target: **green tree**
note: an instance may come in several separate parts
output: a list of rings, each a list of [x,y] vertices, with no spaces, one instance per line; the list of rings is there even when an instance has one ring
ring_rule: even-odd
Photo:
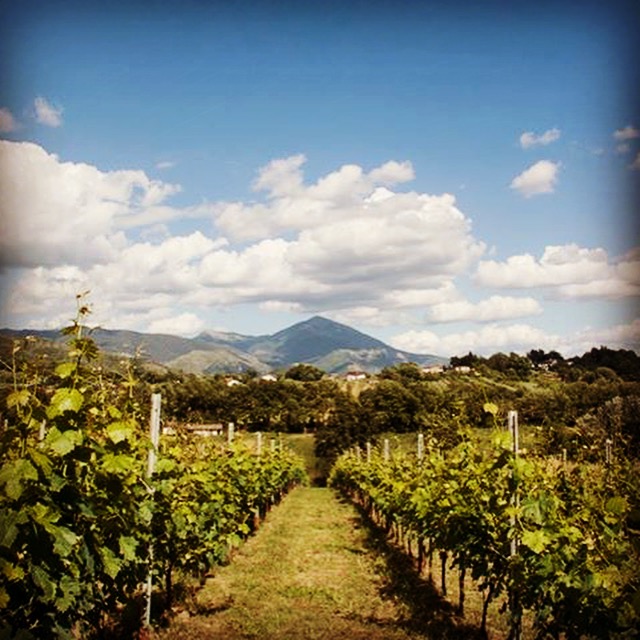
[[[294,380],[310,382],[317,381],[323,378],[325,372],[318,368],[312,365],[303,363],[299,363],[289,368],[285,373],[285,378]]]
[[[420,407],[419,401],[412,391],[402,384],[394,380],[381,380],[378,384],[363,391],[359,398],[362,409],[363,424],[370,435],[386,431],[401,432],[408,432],[417,430],[420,426],[418,418]]]

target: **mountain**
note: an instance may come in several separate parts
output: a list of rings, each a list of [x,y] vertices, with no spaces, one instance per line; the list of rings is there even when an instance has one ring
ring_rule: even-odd
[[[285,366],[299,362],[305,362],[310,363],[336,350],[345,349],[359,350],[385,348],[384,343],[347,326],[315,315],[309,320],[298,323],[271,336],[258,340],[248,347],[248,351],[263,361],[275,367]]]
[[[95,329],[91,335],[102,350],[117,354],[140,357],[191,373],[236,373],[252,369],[260,373],[275,369],[284,369],[301,362],[312,364],[330,373],[342,373],[354,369],[375,373],[384,367],[403,362],[415,362],[422,365],[447,362],[444,358],[431,355],[415,354],[394,349],[383,342],[343,324],[319,316],[315,316],[307,320],[293,325],[272,335],[250,336],[234,333],[207,331],[191,339],[164,334],[147,334],[139,332]],[[21,331],[2,329],[0,334],[6,337],[21,337],[31,335],[58,342],[66,341],[66,337],[55,331]]]

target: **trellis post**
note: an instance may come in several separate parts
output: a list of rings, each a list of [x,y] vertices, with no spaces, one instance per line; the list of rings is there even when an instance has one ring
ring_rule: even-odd
[[[147,478],[150,480],[154,472],[157,459],[157,453],[159,445],[161,408],[161,394],[153,393],[151,399],[150,432],[151,447],[148,452],[148,457]],[[146,602],[144,623],[146,627],[150,626],[151,616],[152,592],[153,543],[149,545],[149,566],[146,584]],[[149,482],[149,492],[153,494],[153,489]]]
[[[511,497],[511,504],[514,511],[510,517],[510,522],[512,534],[510,542],[510,554],[512,557],[517,555],[519,546],[519,537],[516,531],[517,520],[516,511],[520,503],[519,490],[514,482],[514,488]],[[513,592],[510,594],[512,619],[512,634],[510,637],[514,640],[520,640],[521,636],[521,618],[522,612],[517,593]],[[519,448],[518,412],[514,410],[508,411],[508,428],[511,435],[512,446],[512,450],[514,461],[518,458]],[[512,474],[512,479],[515,479],[515,468]]]

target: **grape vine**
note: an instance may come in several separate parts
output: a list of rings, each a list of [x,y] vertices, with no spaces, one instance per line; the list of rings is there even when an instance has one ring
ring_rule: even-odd
[[[464,576],[470,574],[483,595],[482,631],[487,634],[487,609],[490,602],[501,596],[508,596],[510,621],[515,629],[524,610],[528,611],[537,637],[633,637],[640,620],[640,548],[639,487],[637,466],[623,460],[611,465],[562,463],[556,459],[516,457],[511,452],[508,434],[496,431],[493,450],[482,453],[468,438],[444,454],[432,443],[421,460],[410,454],[397,454],[389,461],[378,451],[367,458],[351,450],[338,459],[331,473],[330,484],[360,504],[388,532],[394,531],[397,539],[412,537],[418,542],[418,569],[436,551],[444,559],[460,570],[459,614],[464,611]],[[517,488],[521,498],[518,504],[510,500]],[[513,555],[511,542],[517,540],[517,552]]]
[[[280,448],[259,455],[240,443],[230,447],[212,442],[192,443],[177,435],[161,442],[156,471],[150,480],[146,474],[147,451],[151,445],[147,432],[147,412],[140,402],[131,370],[105,372],[98,363],[98,350],[83,324],[89,310],[79,296],[77,318],[67,330],[70,348],[68,358],[49,376],[28,365],[21,369],[18,356],[25,345],[16,341],[13,352],[13,384],[7,399],[4,428],[0,435],[0,637],[28,639],[95,637],[112,624],[117,611],[138,598],[150,567],[157,587],[162,586],[170,602],[175,571],[201,577],[225,556],[229,547],[248,535],[272,504],[305,476],[301,460]],[[149,550],[153,546],[153,563],[149,568]]]

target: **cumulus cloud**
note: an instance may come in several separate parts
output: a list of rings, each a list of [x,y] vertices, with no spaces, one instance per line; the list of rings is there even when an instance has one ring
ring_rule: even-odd
[[[623,142],[638,138],[640,137],[640,130],[630,125],[629,125],[621,129],[616,130],[613,135],[613,136],[616,141]]]
[[[196,314],[187,312],[174,316],[156,319],[151,321],[148,326],[148,332],[153,333],[176,335],[190,337],[195,335],[204,330],[205,326],[204,322]]]
[[[443,302],[432,306],[426,318],[431,322],[445,323],[465,321],[480,322],[488,322],[525,317],[542,314],[542,308],[539,302],[533,298],[528,297],[492,296],[475,304],[465,300]]]
[[[546,334],[543,330],[526,324],[503,325],[495,324],[490,324],[478,330],[473,330],[441,336],[431,331],[412,330],[398,335],[391,339],[391,344],[396,348],[416,353],[432,353],[445,356],[460,355],[470,351],[482,355],[489,355],[499,351],[514,352],[526,352],[533,348],[553,349],[560,341],[559,337]]]
[[[554,142],[560,138],[561,132],[558,128],[552,128],[537,136],[534,132],[525,132],[520,136],[519,141],[522,148],[526,149],[537,146],[545,146]]]
[[[63,162],[36,144],[25,142],[0,141],[0,254],[5,265],[28,266],[70,264],[86,264],[115,261],[127,243],[123,230],[128,219],[147,214],[179,190],[178,186],[152,180],[142,171],[126,170],[103,172],[93,166],[81,163]],[[157,223],[162,221],[162,215],[155,215],[149,222]]]
[[[55,128],[59,127],[63,124],[62,117],[62,108],[54,105],[42,97],[37,97],[34,102],[35,116],[37,122],[43,125]]]
[[[457,208],[454,196],[396,191],[394,185],[413,179],[411,163],[391,161],[367,171],[357,165],[345,165],[307,184],[302,171],[304,155],[275,160],[259,171],[254,187],[264,198],[258,203],[207,203],[175,209],[166,202],[181,187],[150,179],[144,172],[127,170],[106,172],[87,164],[64,162],[35,144],[2,142],[0,146],[0,250],[6,271],[13,273],[8,293],[21,303],[14,308],[16,317],[36,314],[58,320],[59,309],[80,290],[92,289],[110,326],[129,326],[136,321],[144,331],[175,316],[153,317],[135,306],[144,299],[192,313],[231,304],[256,303],[269,310],[291,310],[346,314],[357,308],[374,322],[389,322],[405,311],[455,298],[454,280],[481,257],[486,247],[472,236],[470,220]],[[172,236],[171,222],[188,216],[206,221],[199,232]]]
[[[461,355],[470,351],[483,356],[489,356],[499,351],[525,354],[532,349],[556,350],[566,357],[583,354],[594,346],[605,345],[615,349],[623,348],[640,351],[640,320],[636,319],[630,323],[601,328],[584,328],[565,336],[557,335],[527,324],[515,324],[511,325],[491,324],[479,329],[449,334],[441,336],[429,330],[411,330],[396,336],[389,341],[395,348],[416,353],[430,353],[446,356]]]
[[[589,350],[595,345],[606,345],[614,349],[630,349],[640,353],[640,319],[635,319],[630,323],[624,324],[618,324],[611,327],[595,329],[591,328],[583,329],[570,339],[563,339],[563,345],[567,352],[571,354],[581,354]]]
[[[17,122],[10,110],[6,108],[0,108],[0,133],[8,133],[12,132],[16,130],[18,126]]]
[[[375,216],[376,211],[381,211],[382,203],[398,195],[386,188],[414,179],[412,163],[391,161],[373,169],[368,173],[358,165],[344,165],[335,171],[321,177],[313,184],[304,184],[303,166],[307,160],[304,155],[300,154],[286,158],[274,160],[260,170],[252,188],[257,192],[264,194],[266,201],[248,204],[241,202],[217,203],[214,214],[216,225],[224,233],[238,240],[254,240],[272,236],[287,230],[306,230],[336,221]],[[388,203],[386,210],[395,205]]]
[[[553,193],[558,179],[557,175],[560,168],[560,163],[547,160],[542,160],[535,163],[513,179],[510,186],[513,189],[518,191],[523,196],[528,198],[536,195],[548,193]]]
[[[603,248],[587,249],[574,244],[556,246],[547,246],[541,258],[537,259],[529,254],[515,255],[502,262],[492,260],[479,262],[475,277],[476,282],[482,286],[507,289],[548,288],[559,298],[621,298],[640,294],[640,258],[635,251],[612,261]]]

